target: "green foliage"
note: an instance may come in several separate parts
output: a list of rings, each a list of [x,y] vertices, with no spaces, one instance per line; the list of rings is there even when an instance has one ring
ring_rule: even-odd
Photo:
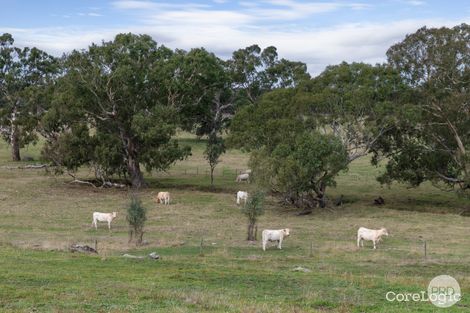
[[[43,118],[44,132],[47,142],[44,155],[58,165],[74,170],[83,165],[92,165],[96,167],[100,177],[103,181],[115,174],[129,178],[132,186],[138,188],[144,183],[140,167],[140,163],[148,170],[164,170],[176,161],[181,160],[190,154],[190,147],[179,147],[176,141],[172,139],[182,120],[181,110],[193,101],[194,92],[182,83],[192,84],[179,75],[178,62],[184,54],[180,51],[174,52],[157,44],[148,35],[118,34],[113,41],[104,42],[100,45],[91,45],[87,51],[74,51],[65,59],[65,75],[58,81],[53,107]],[[86,157],[78,157],[62,163],[67,158],[62,154],[78,150],[88,150]],[[78,136],[77,125],[84,129],[81,133],[80,140],[71,140],[66,138]],[[53,157],[58,154],[62,157]],[[57,150],[61,145],[63,149]]]
[[[407,92],[407,88],[396,71],[386,66],[378,65],[374,66],[362,63],[349,63],[344,62],[339,65],[329,66],[318,76],[302,85],[298,97],[300,101],[305,103],[304,111],[306,116],[318,125],[318,130],[327,134],[331,133],[341,140],[347,150],[349,162],[369,154],[375,141],[379,139],[395,122],[393,114],[394,108],[394,101],[403,97]]]
[[[14,46],[14,39],[10,34],[6,33],[0,36],[0,134],[12,147],[12,156],[13,160],[20,160],[19,149],[32,142],[36,142],[37,138],[35,131],[37,128],[40,117],[47,108],[51,89],[49,85],[54,76],[57,72],[57,61],[53,57],[42,51],[36,48],[31,48],[27,47],[21,48]]]
[[[259,216],[264,215],[264,208],[265,192],[260,190],[256,190],[252,195],[249,195],[248,199],[245,205],[241,207],[241,211],[248,219],[248,229],[247,240],[256,240],[256,224]]]
[[[265,93],[278,88],[289,88],[297,86],[302,81],[310,78],[305,64],[301,62],[295,62],[284,59],[278,59],[277,49],[271,45],[263,50],[257,45],[253,45],[243,49],[239,49],[233,53],[232,57],[227,63],[232,79],[234,89],[238,91],[239,96],[238,101],[242,104],[251,103],[255,103],[259,97]]]
[[[214,133],[213,133],[208,136],[208,141],[204,153],[204,157],[208,160],[211,172],[211,186],[213,186],[213,173],[216,166],[219,162],[220,157],[226,150],[225,144],[223,138],[219,137]]]
[[[391,47],[387,53],[389,64],[400,73],[403,80],[413,91],[405,105],[400,105],[395,114],[397,124],[376,145],[375,161],[384,156],[389,160],[384,174],[379,178],[381,182],[390,183],[394,180],[409,183],[414,187],[428,180],[440,185],[444,185],[469,195],[470,189],[470,120],[468,84],[470,77],[470,51],[468,45],[470,34],[470,25],[463,24],[452,28],[429,29],[425,27],[408,36],[401,42]]]
[[[335,184],[334,179],[340,171],[347,169],[348,161],[348,155],[341,141],[337,138],[330,134],[320,134],[315,127],[315,121],[307,117],[304,113],[304,107],[298,96],[299,92],[294,89],[282,89],[267,94],[254,106],[249,106],[239,111],[232,122],[229,143],[233,146],[251,151],[250,166],[253,170],[253,175],[258,183],[294,200],[295,204],[314,206],[314,202],[319,202],[323,207],[326,188]],[[309,198],[300,204],[299,200],[304,197]]]
[[[129,235],[129,242],[131,241],[133,236],[137,239],[136,243],[141,245],[143,236],[145,223],[147,219],[146,214],[146,208],[142,204],[141,200],[137,196],[133,195],[131,198],[130,204],[127,208],[127,214],[126,219],[128,223],[130,228]]]
[[[229,136],[227,142],[230,147],[240,148],[250,152],[265,147],[269,154],[280,143],[289,138],[294,138],[306,128],[310,125],[304,121],[299,115],[300,109],[296,97],[297,91],[294,89],[278,89],[264,95],[256,105],[244,107],[238,111],[231,123]]]
[[[249,197],[246,203],[246,205],[242,206],[241,210],[244,215],[247,216],[248,220],[250,224],[256,224],[258,217],[264,214],[264,208],[265,192],[263,191],[257,190],[251,195]]]
[[[341,142],[335,137],[331,135],[324,135],[315,132],[311,133],[307,132],[294,139],[286,140],[280,144],[269,154],[265,149],[261,149],[253,154],[249,165],[254,169],[255,177],[260,184],[271,187],[275,191],[287,196],[297,205],[304,205],[312,207],[317,201],[323,208],[325,199],[324,198],[327,186],[336,186],[335,178],[340,172],[348,169],[348,160],[346,151]],[[302,204],[298,202],[301,198]]]

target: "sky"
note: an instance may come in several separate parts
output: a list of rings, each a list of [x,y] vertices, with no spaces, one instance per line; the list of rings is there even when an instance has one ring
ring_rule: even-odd
[[[365,62],[373,64],[384,62],[387,49],[421,27],[450,27],[463,23],[470,23],[470,0],[445,1],[425,0],[324,0],[320,1],[288,0],[176,0],[172,1],[140,0],[0,0],[0,33],[11,32],[18,46],[34,46],[58,56],[76,49],[85,49],[92,43],[112,40],[116,34],[126,32],[151,35],[155,41],[171,48],[189,49],[203,47],[224,59],[229,58],[234,50],[256,44],[263,48],[269,46],[277,47],[279,56],[287,59],[306,63],[311,74],[316,76],[327,66],[343,62]]]

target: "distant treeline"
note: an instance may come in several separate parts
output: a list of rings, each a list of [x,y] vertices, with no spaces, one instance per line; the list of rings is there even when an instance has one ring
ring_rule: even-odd
[[[317,77],[309,77],[305,63],[279,58],[275,47],[262,48],[254,45],[235,51],[230,59],[223,60],[202,48],[175,50],[159,45],[149,35],[118,34],[113,41],[91,44],[88,49],[69,53],[60,58],[56,58],[36,48],[17,48],[11,34],[0,35],[0,133],[11,146],[13,160],[20,160],[20,148],[37,140],[38,133],[46,139],[41,156],[60,173],[65,171],[74,176],[81,166],[93,168],[97,180],[104,184],[118,177],[126,179],[132,187],[139,188],[145,184],[141,170],[161,171],[191,154],[189,146],[180,146],[174,136],[179,128],[208,138],[205,154],[212,174],[226,148],[239,148],[251,153],[250,164],[254,181],[278,194],[294,205],[305,207],[324,206],[326,187],[334,185],[336,176],[358,158],[371,154],[374,165],[385,159],[387,169],[378,179],[381,183],[404,182],[417,186],[427,180],[439,187],[456,191],[468,197],[470,193],[470,44],[470,26],[463,24],[452,28],[431,29],[424,27],[387,50],[387,62],[383,64],[345,63],[329,66]]]

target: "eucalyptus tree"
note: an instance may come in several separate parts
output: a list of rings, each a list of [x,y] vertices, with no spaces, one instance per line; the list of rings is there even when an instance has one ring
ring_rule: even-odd
[[[246,106],[237,113],[232,122],[230,129],[229,144],[233,147],[241,148],[251,153],[250,162],[254,177],[259,184],[270,189],[285,199],[299,207],[311,209],[318,204],[323,208],[326,204],[326,187],[335,185],[335,177],[342,171],[347,169],[348,160],[346,150],[339,139],[330,134],[323,134],[317,130],[317,122],[304,114],[304,104],[299,99],[299,89],[279,89],[263,95],[255,106]]]
[[[422,28],[406,37],[403,41],[392,46],[387,52],[388,61],[391,67],[400,73],[402,81],[414,91],[406,103],[396,114],[396,126],[377,142],[376,158],[383,156],[388,160],[385,173],[380,178],[381,182],[389,183],[395,180],[409,183],[415,187],[425,181],[430,181],[441,187],[445,186],[468,195],[470,194],[470,73],[470,25],[463,24],[452,28]]]
[[[298,99],[303,105],[303,114],[316,122],[317,130],[325,134],[332,134],[341,141],[348,154],[348,162],[351,162],[372,152],[375,144],[385,133],[394,128],[396,120],[393,114],[398,104],[409,91],[396,71],[386,65],[371,65],[363,63],[349,63],[344,62],[338,65],[329,66],[318,76],[303,84],[299,89]]]
[[[26,47],[22,48],[14,46],[14,40],[11,34],[6,33],[0,36],[0,133],[5,140],[11,145],[11,150],[12,160],[17,161],[21,159],[20,152],[20,148],[37,139],[36,132],[38,121],[47,106],[45,102],[45,97],[48,93],[49,85],[54,78],[58,70],[55,58],[36,48],[32,48]]]
[[[258,45],[252,45],[245,48],[234,51],[231,58],[226,62],[231,75],[233,89],[238,93],[240,102],[254,104],[258,98],[265,93],[278,88],[291,88],[296,86],[301,82],[310,78],[305,63],[287,60],[283,58],[279,59],[276,47],[270,46],[262,50]]]
[[[253,104],[262,94],[278,88],[294,87],[301,81],[309,78],[306,69],[306,65],[300,62],[294,62],[278,58],[276,47],[271,47],[261,50],[257,44],[249,47],[235,51],[229,60],[224,61],[203,49],[192,49],[181,63],[185,64],[184,69],[192,73],[196,67],[198,73],[196,90],[202,91],[200,105],[192,111],[193,120],[189,125],[197,125],[196,134],[200,136],[207,136],[208,141],[205,151],[205,156],[209,163],[211,172],[211,185],[213,185],[213,174],[220,157],[227,150],[223,135],[237,110],[247,104]]]
[[[198,105],[199,96],[191,87],[198,72],[184,72],[179,63],[185,51],[173,51],[163,46],[159,46],[149,35],[118,34],[113,41],[105,42],[99,45],[93,43],[86,51],[72,51],[65,61],[65,75],[59,80],[53,108],[49,110],[42,122],[45,133],[49,134],[44,153],[51,161],[73,172],[83,165],[94,166],[96,176],[104,182],[114,175],[119,175],[128,179],[134,188],[141,187],[144,183],[141,165],[145,166],[146,170],[164,170],[177,160],[181,160],[190,154],[190,147],[180,147],[174,138],[177,128],[183,123],[182,112],[189,112]]]

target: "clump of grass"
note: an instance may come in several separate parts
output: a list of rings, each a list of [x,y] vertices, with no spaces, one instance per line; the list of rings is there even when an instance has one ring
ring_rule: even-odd
[[[146,214],[146,208],[142,204],[141,200],[135,195],[131,196],[131,201],[127,209],[127,220],[130,228],[129,233],[129,242],[131,242],[134,236],[137,245],[141,245],[143,241],[144,227],[146,219],[147,219]]]

